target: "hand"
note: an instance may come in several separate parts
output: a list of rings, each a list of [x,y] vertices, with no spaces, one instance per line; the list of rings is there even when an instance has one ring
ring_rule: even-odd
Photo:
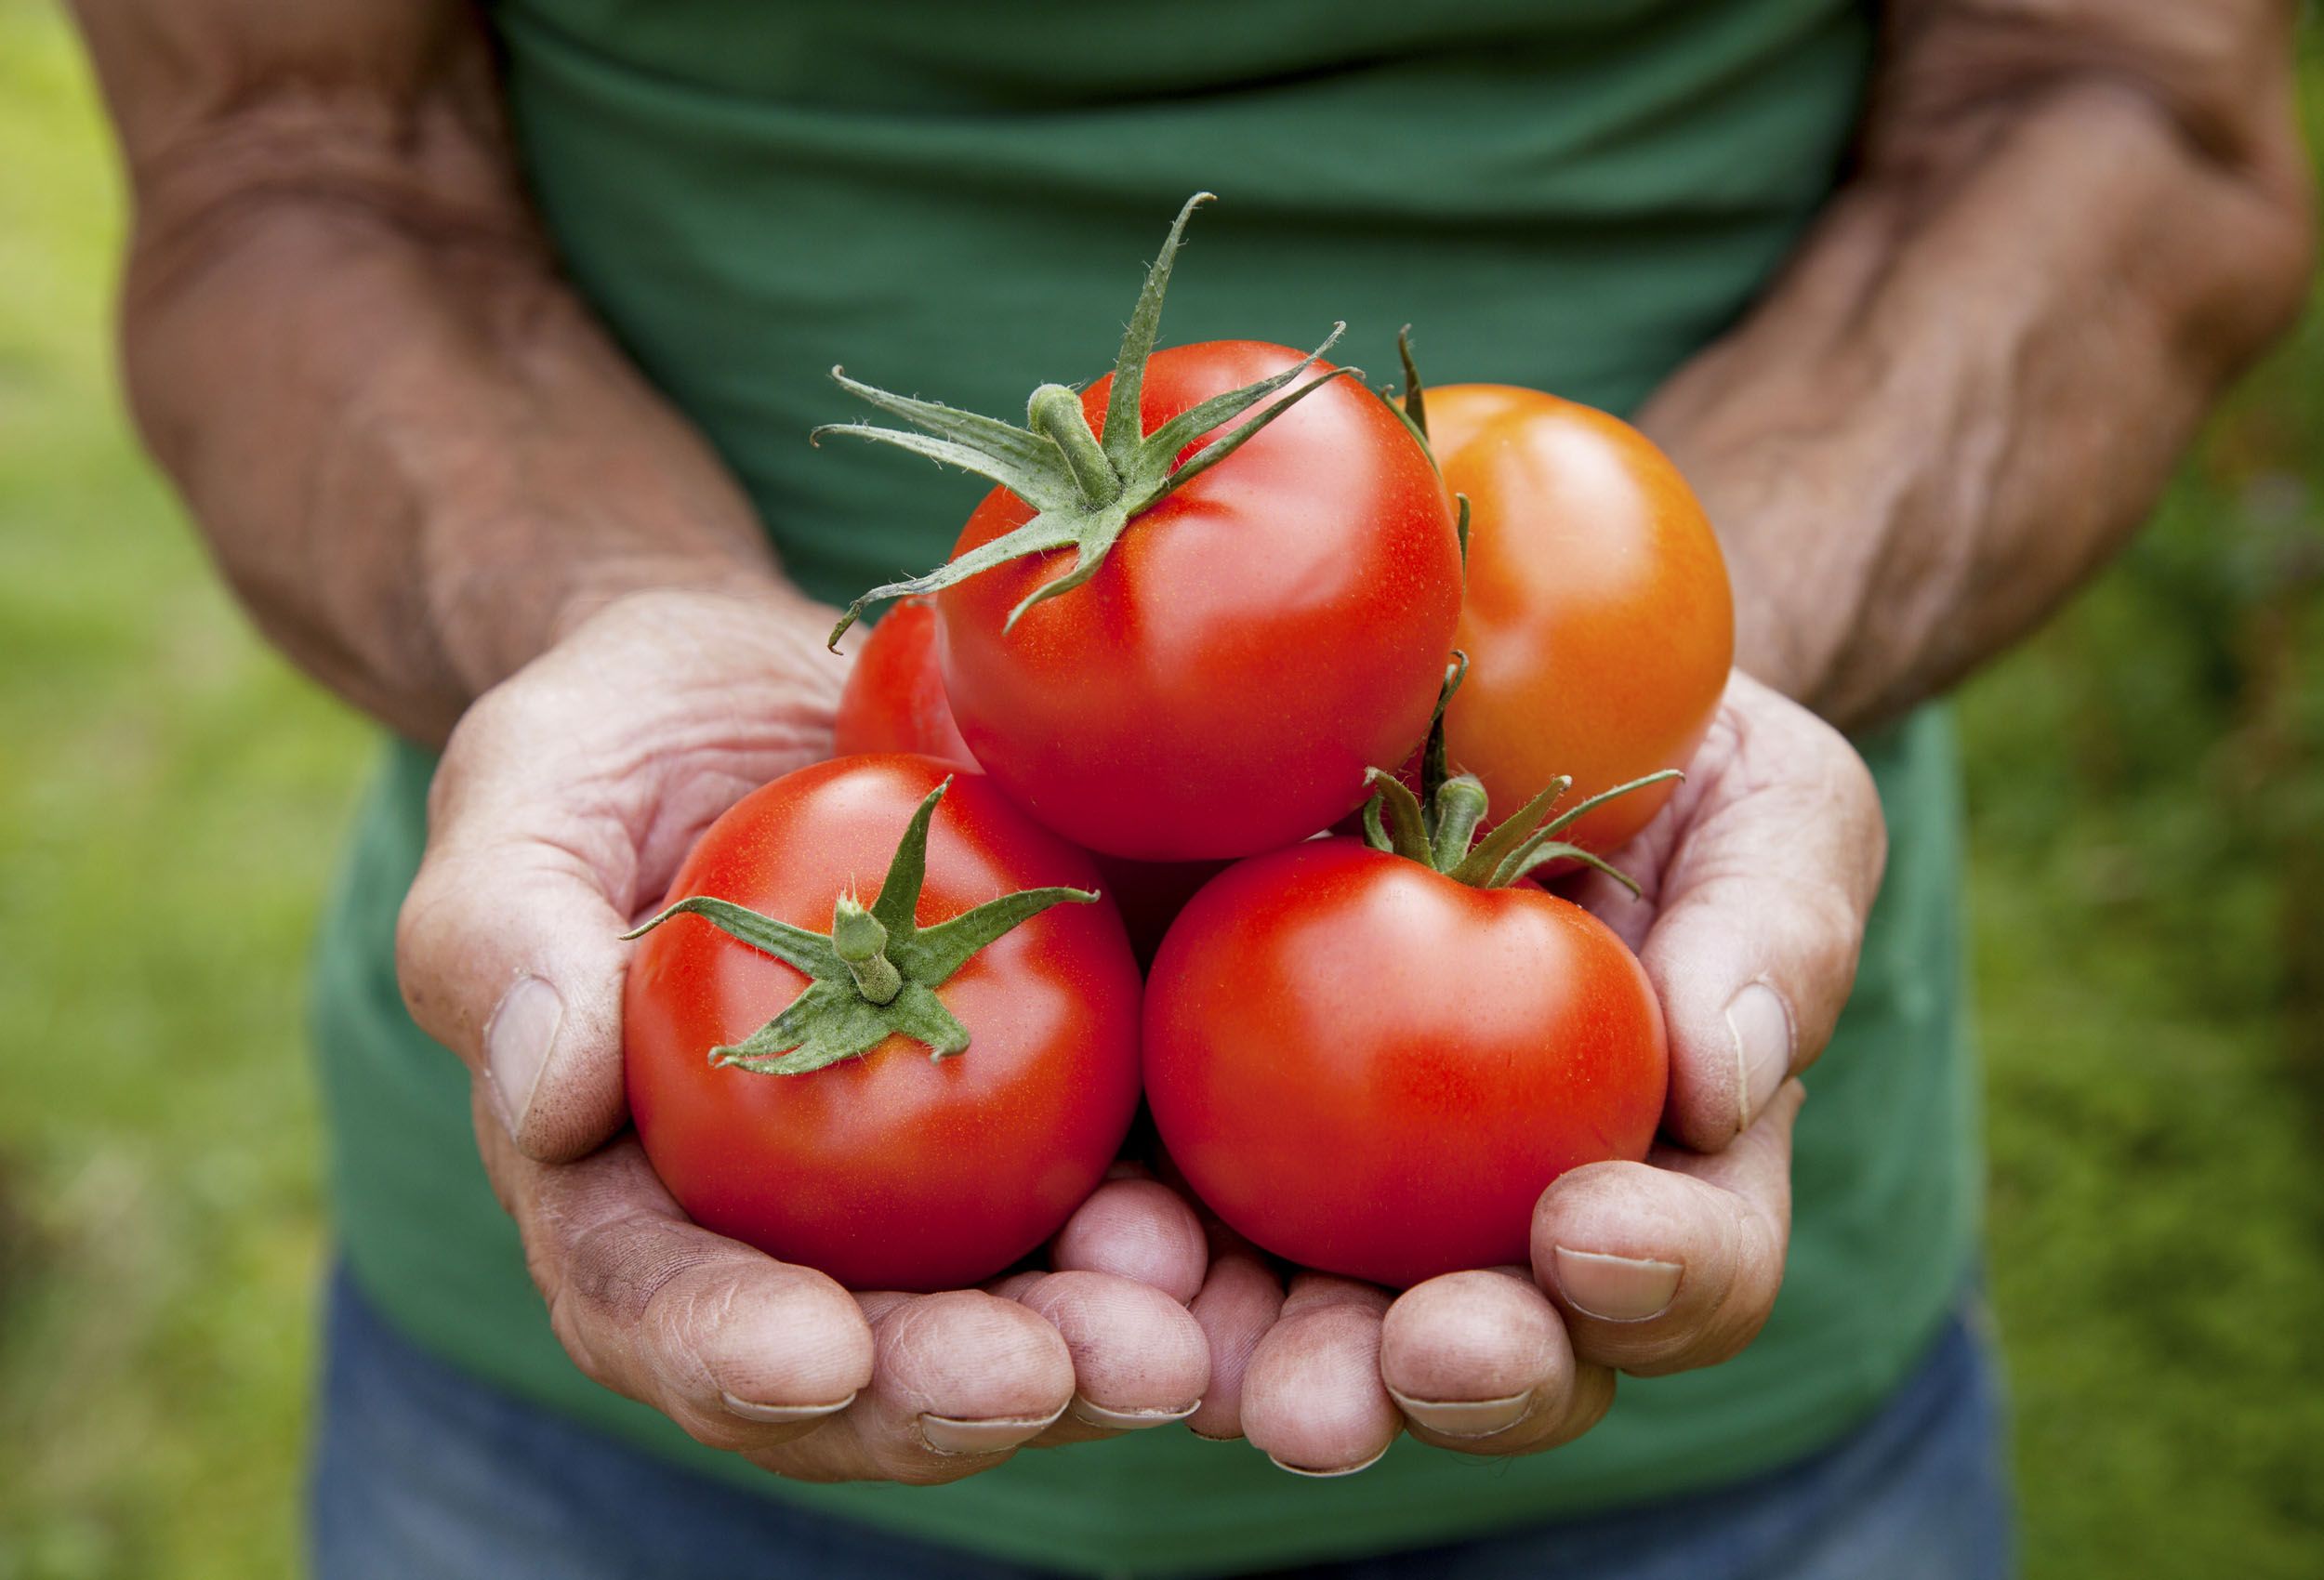
[[[1613,1400],[1615,1370],[1652,1376],[1713,1364],[1739,1352],[1763,1325],[1781,1280],[1789,1233],[1790,1130],[1803,1094],[1796,1077],[1822,1051],[1845,1000],[1885,856],[1885,831],[1870,775],[1842,737],[1805,710],[1737,673],[1684,786],[1616,862],[1644,886],[1640,900],[1596,873],[1565,887],[1637,950],[1665,1009],[1672,1066],[1661,1142],[1644,1163],[1602,1163],[1567,1173],[1544,1192],[1534,1217],[1531,1266],[1450,1273],[1402,1294],[1324,1274],[1295,1272],[1286,1291],[1264,1262],[1219,1229],[1209,1275],[1193,1305],[1213,1353],[1212,1386],[1189,1425],[1209,1436],[1245,1435],[1287,1468],[1315,1475],[1345,1474],[1376,1460],[1401,1429],[1439,1446],[1491,1455],[1530,1453],[1569,1441],[1593,1426]]]
[[[1202,1231],[1182,1199],[1152,1180],[1125,1177],[1103,1184],[1053,1243],[1048,1268],[972,1290],[923,1296],[854,1291],[693,1225],[660,1184],[625,1124],[620,1032],[626,928],[657,902],[701,829],[752,787],[829,753],[831,712],[844,668],[823,649],[833,612],[772,584],[742,596],[655,592],[612,603],[469,709],[451,739],[430,792],[429,845],[399,926],[399,976],[414,1018],[470,1067],[478,1142],[496,1192],[518,1225],[558,1337],[584,1373],[667,1415],[695,1439],[794,1478],[944,1482],[997,1465],[1025,1444],[1068,1442],[1184,1417],[1208,1383],[1202,1331],[1184,1306],[1203,1279]]]

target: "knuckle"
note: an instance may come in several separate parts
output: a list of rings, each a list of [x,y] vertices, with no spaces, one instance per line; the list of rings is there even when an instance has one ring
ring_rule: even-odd
[[[547,1296],[548,1318],[553,1335],[578,1370],[598,1385],[624,1392],[617,1378],[601,1356],[588,1324],[575,1309],[575,1303],[561,1284]]]
[[[633,1211],[576,1224],[571,1220],[589,1215],[546,1192],[537,1212],[549,1234],[568,1236],[562,1259],[561,1291],[579,1304],[580,1312],[595,1323],[634,1333],[646,1329],[650,1321],[668,1324],[684,1313],[686,1303],[681,1299],[679,1314],[656,1310],[657,1300],[680,1279],[702,1264],[702,1254],[671,1247],[667,1242],[667,1222],[650,1212]]]
[[[444,956],[440,943],[444,931],[442,877],[440,863],[430,862],[422,867],[399,908],[394,940],[397,981],[407,1008],[423,1026],[429,1025],[438,1005],[437,962]]]

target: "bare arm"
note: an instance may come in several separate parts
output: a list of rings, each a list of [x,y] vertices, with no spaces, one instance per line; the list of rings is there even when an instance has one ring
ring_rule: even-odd
[[[746,502],[706,447],[626,362],[556,275],[501,130],[486,39],[462,0],[77,0],[126,151],[138,215],[124,310],[130,393],[148,437],[257,621],[298,663],[409,736],[447,746],[432,787],[426,862],[403,910],[398,976],[415,1018],[470,1067],[478,1143],[561,1342],[584,1373],[665,1413],[697,1440],[790,1477],[945,1481],[996,1466],[1025,1442],[1065,1442],[1182,1418],[1208,1370],[1198,1326],[1171,1291],[1200,1280],[1200,1232],[1175,1196],[1119,1181],[1101,1188],[1070,1223],[1048,1274],[988,1292],[861,1297],[690,1223],[621,1126],[620,931],[662,892],[693,835],[748,788],[826,752],[840,667],[822,649],[830,618],[781,581]]]
[[[2030,627],[2133,531],[2219,387],[2292,315],[2307,283],[2309,185],[2291,111],[2289,7],[2265,0],[1895,0],[1859,165],[1776,289],[1734,333],[1678,373],[1643,416],[1704,494],[1736,576],[1741,665],[1846,726],[1873,722],[1944,688]],[[1304,1274],[1284,1300],[1197,1303],[1224,1368],[1198,1421],[1209,1432],[1241,1428],[1282,1463],[1334,1471],[1369,1462],[1398,1431],[1476,1454],[1532,1453],[1586,1429],[1604,1406],[1614,1368],[1649,1376],[1719,1363],[1747,1343],[1771,1310],[1788,1246],[1793,1076],[1814,1062],[1848,989],[1882,849],[1877,802],[1853,756],[1797,710],[1739,678],[1684,794],[1621,859],[1655,877],[1643,908],[1604,884],[1584,893],[1642,949],[1671,1020],[1671,1139],[1649,1165],[1602,1164],[1564,1176],[1535,1215],[1534,1288],[1492,1273],[1448,1275],[1400,1297]],[[1265,1284],[1231,1248],[1212,1278]]]
[[[1940,691],[2027,632],[2131,535],[2220,388],[2295,313],[2308,283],[2310,182],[2292,109],[2291,7],[2272,0],[1894,0],[1857,169],[1772,294],[1737,329],[1676,375],[1642,418],[1694,479],[1728,543],[1740,601],[1739,663],[1848,727],[1878,720]]]
[[[722,586],[784,595],[748,506],[707,448],[634,372],[563,283],[520,188],[482,28],[458,0],[213,0],[168,5],[79,0],[78,10],[121,136],[137,214],[122,305],[128,393],[151,447],[178,485],[222,567],[266,633],[322,680],[413,739],[440,744],[466,704],[610,598],[640,586]]]

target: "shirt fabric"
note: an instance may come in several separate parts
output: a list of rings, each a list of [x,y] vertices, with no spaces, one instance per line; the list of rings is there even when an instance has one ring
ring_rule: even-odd
[[[529,181],[572,278],[648,375],[697,424],[742,481],[794,579],[828,600],[940,560],[983,485],[867,446],[806,444],[815,423],[859,417],[827,369],[1007,416],[1036,384],[1102,373],[1171,213],[1197,188],[1222,197],[1194,220],[1164,316],[1164,343],[1241,336],[1309,346],[1346,319],[1340,360],[1385,369],[1406,321],[1431,379],[1518,382],[1622,412],[1746,308],[1830,191],[1857,112],[1869,47],[1864,16],[1844,0],[1182,0],[1169,7],[1023,1],[504,0],[491,12]],[[693,1444],[666,1419],[588,1383],[561,1352],[474,1152],[462,1068],[407,1020],[393,978],[393,916],[421,854],[429,756],[393,744],[366,798],[319,948],[314,1002],[337,1223],[354,1279],[390,1322],[433,1354],[588,1425],[758,1491],[999,1557],[1096,1573],[1222,1570],[1415,1546],[1562,1514],[1634,1505],[1764,1471],[1829,1445],[1877,1411],[1932,1338],[1966,1272],[1978,1215],[1974,1073],[1961,1020],[1957,771],[1947,718],[1929,709],[1860,743],[1891,823],[1892,857],[1850,1008],[1815,1073],[1797,1136],[1794,1230],[1785,1288],[1763,1335],[1736,1362],[1673,1378],[1625,1380],[1608,1419],[1577,1444],[1518,1462],[1474,1459],[1401,1441],[1377,1468],[1344,1481],[1296,1481],[1251,1452],[1167,1429],[1050,1454],[940,1490],[786,1483]]]
[[[1057,1580],[1057,1572],[923,1541],[704,1478],[493,1387],[420,1350],[384,1322],[343,1278],[332,1286],[306,1534],[309,1580]],[[1809,1457],[1745,1480],[1643,1506],[1499,1530],[1435,1545],[1270,1572],[1269,1580],[2005,1580],[2014,1573],[2000,1381],[1981,1306],[1968,1300],[1868,1421]]]

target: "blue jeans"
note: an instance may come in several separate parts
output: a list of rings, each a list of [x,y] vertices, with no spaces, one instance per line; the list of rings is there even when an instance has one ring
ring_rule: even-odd
[[[687,1472],[494,1389],[417,1350],[384,1323],[341,1274],[331,1292],[326,1366],[310,1498],[310,1547],[314,1580],[1026,1580],[1044,1573],[936,1547],[789,1506]],[[1558,1521],[1445,1547],[1323,1565],[1297,1573],[1328,1580],[1503,1580],[1552,1574],[1559,1580],[2000,1580],[2010,1573],[2009,1510],[1995,1370],[1986,1344],[1956,1318],[1895,1398],[1869,1422],[1815,1457],[1740,1483],[1640,1508]]]

